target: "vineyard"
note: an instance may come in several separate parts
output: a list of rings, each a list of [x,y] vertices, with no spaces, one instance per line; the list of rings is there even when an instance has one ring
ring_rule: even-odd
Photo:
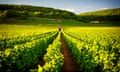
[[[89,31],[90,29],[89,30],[76,28],[77,29],[73,31],[73,28],[72,30],[65,28],[64,30],[60,31],[54,30],[43,32],[42,27],[41,29],[37,29],[42,31],[38,32],[32,31],[26,32],[20,32],[4,31],[0,31],[0,72],[77,72],[119,72],[120,70],[120,32],[112,29],[110,28],[106,30],[104,29],[106,28],[99,30],[98,28],[93,31]]]

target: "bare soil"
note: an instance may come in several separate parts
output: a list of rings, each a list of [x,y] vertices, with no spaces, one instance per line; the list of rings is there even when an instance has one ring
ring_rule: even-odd
[[[62,70],[62,72],[81,72],[78,70],[80,70],[78,66],[75,62],[72,55],[68,49],[67,45],[64,39],[62,34],[61,33],[61,38],[62,46],[61,51],[64,56],[64,64]]]

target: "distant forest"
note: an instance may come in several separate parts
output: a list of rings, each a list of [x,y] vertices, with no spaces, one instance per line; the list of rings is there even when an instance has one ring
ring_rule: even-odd
[[[112,9],[109,9],[99,10],[91,12],[80,13],[78,16],[79,16],[79,19],[77,20],[82,21],[87,21],[85,22],[94,21],[103,21],[101,22],[108,21],[112,21],[119,22],[120,20],[120,8],[116,8]]]
[[[44,7],[35,6],[23,5],[13,5],[1,4],[0,7],[0,18],[4,18],[2,19],[7,18],[12,18],[10,17],[20,18],[24,19],[28,17],[33,17],[46,18],[61,19],[75,19],[76,17],[77,16],[73,13],[68,11],[56,9]]]
[[[75,14],[71,12],[64,10],[57,9],[45,7],[36,6],[24,5],[12,5],[4,4],[0,4],[0,19],[6,19],[13,18],[26,19],[30,17],[46,18],[53,19],[68,19],[75,20],[83,22],[97,21],[104,22],[120,22],[120,8],[108,9],[104,10],[100,10],[92,12],[88,12],[77,14]]]

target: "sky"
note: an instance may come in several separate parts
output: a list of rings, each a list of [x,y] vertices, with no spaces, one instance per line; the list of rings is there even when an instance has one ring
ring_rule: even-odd
[[[77,14],[84,12],[93,11],[101,9],[117,8],[120,8],[120,0],[0,0],[0,4],[20,4],[18,5],[24,4],[36,6],[53,7],[52,8],[65,10],[70,11]]]

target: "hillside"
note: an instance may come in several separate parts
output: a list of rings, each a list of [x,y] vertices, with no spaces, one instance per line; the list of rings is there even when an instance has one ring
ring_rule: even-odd
[[[106,9],[100,10],[89,12],[80,13],[78,16],[79,18],[79,20],[88,22],[91,21],[103,21],[103,22],[107,21],[107,22],[111,21],[115,22],[119,22],[120,18],[120,8],[115,8],[113,9]]]
[[[86,12],[78,14],[82,16],[83,15],[95,15],[100,16],[113,15],[120,15],[120,8],[116,8],[112,9],[103,9],[90,12]]]
[[[11,18],[15,17],[13,18],[19,18],[24,19],[30,17],[46,18],[59,19],[75,19],[76,17],[76,15],[74,13],[63,10],[56,9],[47,7],[40,7],[36,6],[24,5],[14,5],[0,4],[0,18],[2,19]]]
[[[25,5],[12,5],[4,4],[0,4],[0,24],[28,24],[26,25],[33,24],[47,24],[58,25],[56,24],[65,25],[71,25],[88,26],[120,26],[120,8],[111,9],[101,10],[91,12],[87,12],[83,13],[77,15],[71,12],[64,10],[57,9],[46,7],[35,6]],[[94,25],[90,23],[95,21],[96,23],[96,21],[100,24]]]

